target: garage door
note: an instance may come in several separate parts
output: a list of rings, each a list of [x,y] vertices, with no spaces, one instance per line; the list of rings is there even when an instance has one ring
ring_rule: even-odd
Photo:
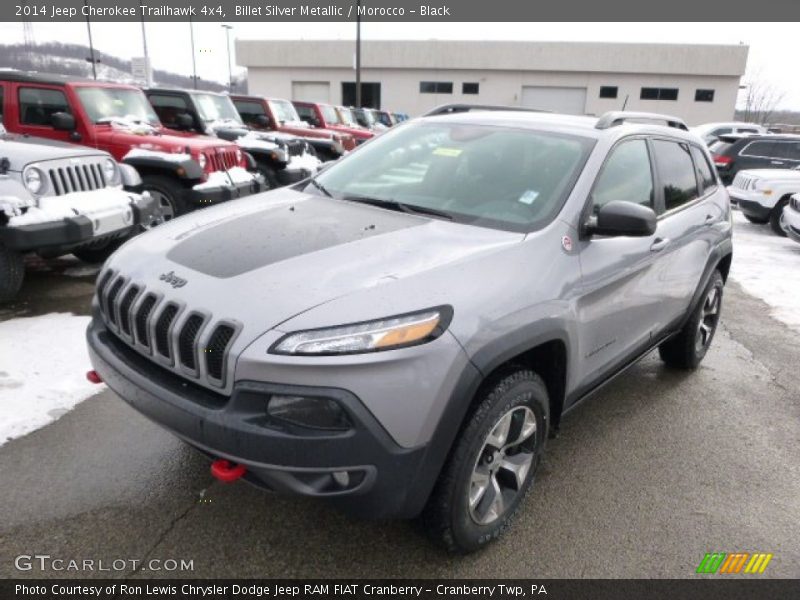
[[[585,112],[587,88],[561,87],[534,86],[522,86],[522,106],[532,108],[562,113],[583,115]]]
[[[300,101],[330,103],[330,82],[306,82],[292,81],[292,100]]]

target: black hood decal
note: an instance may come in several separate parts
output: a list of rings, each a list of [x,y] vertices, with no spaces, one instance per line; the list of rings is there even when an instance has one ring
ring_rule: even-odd
[[[279,207],[269,207],[269,196],[264,196],[265,210],[226,221],[192,235],[172,248],[167,255],[168,260],[210,276],[228,278],[292,258],[359,240],[425,224],[428,219],[338,200],[319,198],[304,199],[290,205],[283,204]]]

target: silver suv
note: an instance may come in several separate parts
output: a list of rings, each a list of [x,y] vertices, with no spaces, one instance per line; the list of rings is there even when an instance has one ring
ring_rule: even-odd
[[[119,246],[122,240],[138,232],[142,226],[148,226],[157,220],[158,208],[150,196],[137,194],[142,181],[131,166],[118,164],[108,153],[98,150],[26,135],[8,134],[0,123],[0,303],[12,300],[22,285],[24,274],[23,255],[34,251],[47,258],[71,253],[88,262],[101,262]]]
[[[676,118],[640,113],[609,113],[600,119],[508,110],[461,111],[457,106],[396,126],[314,177],[289,188],[247,198],[172,221],[123,246],[100,273],[88,339],[95,380],[103,380],[129,404],[214,459],[211,472],[224,482],[242,478],[275,491],[323,498],[344,510],[373,517],[422,517],[431,532],[454,552],[474,551],[499,536],[532,484],[547,440],[564,413],[655,347],[669,367],[696,368],[708,349],[719,321],[723,289],[732,256],[729,198],[712,167],[707,148]]]

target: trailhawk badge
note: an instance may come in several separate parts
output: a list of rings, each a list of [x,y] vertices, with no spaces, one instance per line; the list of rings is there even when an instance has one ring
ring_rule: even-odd
[[[174,271],[170,271],[170,272],[160,275],[159,279],[168,283],[174,288],[180,288],[187,284],[187,280],[178,276],[174,274]]]

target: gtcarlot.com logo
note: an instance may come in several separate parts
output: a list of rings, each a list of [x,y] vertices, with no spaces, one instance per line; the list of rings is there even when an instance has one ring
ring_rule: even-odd
[[[146,560],[121,558],[112,559],[80,558],[81,559],[54,557],[50,555],[36,554],[38,555],[18,555],[14,560],[15,568],[19,571],[31,571],[80,572],[89,571],[106,572],[137,571],[194,571],[193,560],[177,559],[170,558],[166,559],[154,558]]]
[[[760,574],[765,572],[767,566],[773,557],[772,553],[749,553],[745,552],[731,553],[718,553],[706,553],[700,564],[697,568],[696,573],[701,574]]]

